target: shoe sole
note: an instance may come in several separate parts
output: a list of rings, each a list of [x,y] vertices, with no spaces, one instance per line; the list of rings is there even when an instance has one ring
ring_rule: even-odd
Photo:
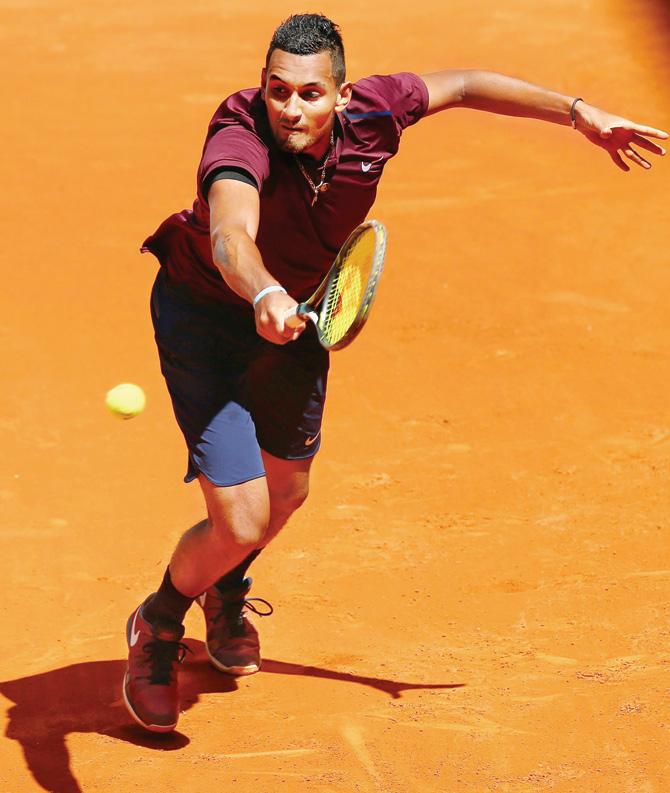
[[[158,725],[145,723],[138,715],[133,708],[127,695],[128,670],[126,671],[123,682],[122,693],[124,703],[131,717],[142,727],[151,732],[166,733],[173,731],[177,725],[176,721],[170,725]]]
[[[206,642],[205,647],[210,662],[217,670],[233,676],[245,676],[257,673],[260,669],[261,664],[251,664],[244,666],[226,666],[216,659],[210,651]]]

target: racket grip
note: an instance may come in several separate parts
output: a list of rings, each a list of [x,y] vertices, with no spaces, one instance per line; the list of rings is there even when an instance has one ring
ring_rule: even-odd
[[[306,319],[310,319],[316,326],[318,323],[318,316],[316,312],[312,310],[308,303],[302,303],[297,305],[286,313],[284,319],[285,325],[292,328],[298,327],[303,324]]]

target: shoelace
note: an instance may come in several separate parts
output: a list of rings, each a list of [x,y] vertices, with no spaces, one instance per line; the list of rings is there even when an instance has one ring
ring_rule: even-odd
[[[252,612],[261,617],[269,616],[274,612],[274,608],[269,602],[262,598],[254,597],[222,604],[221,610],[213,619],[215,622],[223,619],[227,622],[233,636],[244,634],[244,610],[247,609]],[[259,609],[256,603],[264,604],[268,609]]]
[[[184,642],[155,639],[146,643],[143,649],[147,656],[151,669],[150,674],[145,677],[151,684],[168,685],[172,682],[173,668],[174,661],[181,664],[187,652],[192,652]]]

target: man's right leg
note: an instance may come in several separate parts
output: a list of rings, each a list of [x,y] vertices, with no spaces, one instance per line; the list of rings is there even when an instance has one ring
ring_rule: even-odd
[[[179,712],[177,668],[184,655],[182,619],[193,600],[262,545],[269,519],[269,501],[266,479],[262,477],[232,487],[216,487],[201,475],[199,479],[208,509],[208,518],[190,529],[180,539],[160,588],[133,612],[128,621],[127,632],[129,648],[128,668],[124,682],[124,699],[130,713],[136,721],[149,730],[165,732],[175,728]]]
[[[220,671],[237,676],[254,674],[259,671],[261,664],[260,642],[257,630],[248,612],[266,616],[272,613],[272,606],[261,598],[248,597],[252,581],[246,577],[246,571],[260,552],[259,548],[254,550],[210,587],[198,600],[204,612],[206,625],[206,647],[211,663]],[[263,548],[276,536],[289,518],[307,497],[310,467],[313,459],[283,460],[263,451],[262,455],[266,473],[270,510],[268,530],[263,540]],[[211,487],[210,500],[216,501],[218,488]]]
[[[283,346],[265,344],[253,358],[245,374],[241,392],[242,400],[252,415],[261,451],[270,500],[269,526],[264,545],[268,544],[307,497],[310,466],[318,449],[327,380],[328,354],[320,345],[313,329],[302,335],[299,340]],[[216,582],[199,601],[204,610],[207,629],[207,649],[213,665],[221,671],[236,675],[252,674],[259,670],[261,661],[258,634],[248,612],[264,615],[272,613],[272,607],[260,598],[248,597],[251,581],[245,574],[259,552],[255,550],[238,565]]]

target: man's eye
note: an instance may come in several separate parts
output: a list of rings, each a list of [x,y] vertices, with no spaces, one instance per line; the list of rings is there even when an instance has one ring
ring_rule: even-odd
[[[311,101],[320,98],[320,94],[319,93],[314,91],[311,91],[303,95],[303,98]]]

